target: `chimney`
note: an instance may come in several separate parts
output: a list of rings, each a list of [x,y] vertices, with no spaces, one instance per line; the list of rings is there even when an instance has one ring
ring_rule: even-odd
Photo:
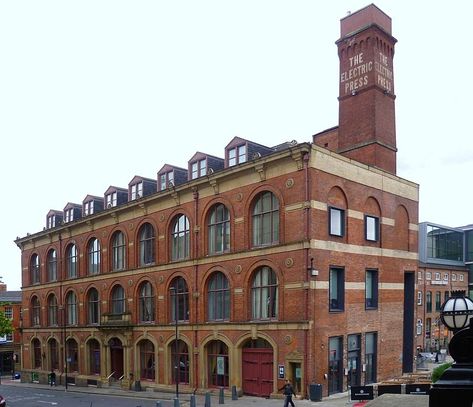
[[[340,63],[339,104],[339,125],[338,152],[345,156],[395,174],[396,170],[395,96],[394,89],[393,66],[394,46],[397,41],[391,34],[391,18],[373,4],[351,14],[341,20],[341,37],[337,42]]]

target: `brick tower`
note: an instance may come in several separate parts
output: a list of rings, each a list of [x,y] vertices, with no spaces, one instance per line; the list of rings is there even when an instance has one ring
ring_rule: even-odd
[[[374,166],[395,174],[396,170],[395,97],[394,91],[393,66],[394,46],[397,40],[391,35],[391,18],[373,4],[347,16],[341,20],[341,37],[337,42],[340,65],[339,112],[339,126],[338,153],[369,165]]]

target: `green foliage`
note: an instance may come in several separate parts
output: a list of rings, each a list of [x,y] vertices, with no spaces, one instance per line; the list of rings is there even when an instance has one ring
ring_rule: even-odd
[[[0,310],[0,336],[2,336],[6,334],[12,333],[14,329],[13,330],[12,321],[8,318],[6,318],[4,312],[1,312]]]
[[[452,362],[448,362],[450,363],[445,363],[440,365],[433,369],[432,375],[431,378],[433,383],[434,383],[439,380],[440,377],[445,370],[452,366]]]

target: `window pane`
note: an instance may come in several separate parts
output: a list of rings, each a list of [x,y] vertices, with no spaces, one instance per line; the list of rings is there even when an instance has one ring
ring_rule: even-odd
[[[342,225],[343,220],[342,215],[343,217],[343,211],[334,208],[330,208],[330,233],[331,235],[342,236],[343,232],[343,223]]]

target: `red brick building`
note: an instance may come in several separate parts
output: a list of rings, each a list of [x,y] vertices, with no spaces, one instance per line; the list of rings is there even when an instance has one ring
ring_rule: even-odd
[[[127,188],[109,187],[102,198],[88,195],[81,204],[68,203],[63,211],[49,211],[45,230],[16,240],[22,259],[24,329],[23,334],[23,379],[45,381],[48,371],[56,369],[59,381],[67,379],[77,385],[121,383],[123,387],[140,380],[140,386],[172,391],[177,381],[182,392],[234,386],[243,393],[265,396],[277,394],[286,376],[295,384],[296,392],[305,396],[309,383],[322,383],[324,394],[344,391],[346,386],[379,381],[413,369],[415,279],[417,268],[418,185],[396,176],[396,139],[394,129],[394,93],[392,67],[394,48],[390,18],[373,4],[341,20],[341,39],[337,42],[340,59],[340,126],[315,135],[310,143],[291,142],[268,147],[236,137],[227,145],[222,158],[196,152],[185,169],[165,164],[154,178],[133,177]]]
[[[7,291],[7,285],[1,282],[0,283],[0,311],[4,313],[5,317],[10,319],[12,323],[13,331],[11,334],[6,334],[0,337],[0,374],[7,375],[20,370],[20,366],[21,322],[22,295],[21,291]]]

